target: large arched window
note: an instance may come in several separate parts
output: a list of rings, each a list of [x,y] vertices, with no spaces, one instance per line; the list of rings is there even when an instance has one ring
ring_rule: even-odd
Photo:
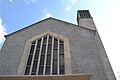
[[[59,39],[60,38],[55,38],[55,37],[48,34],[47,35],[40,38],[36,40],[31,43],[31,48],[30,50],[28,59],[25,71],[25,75],[54,75],[65,74],[64,54],[64,41]]]

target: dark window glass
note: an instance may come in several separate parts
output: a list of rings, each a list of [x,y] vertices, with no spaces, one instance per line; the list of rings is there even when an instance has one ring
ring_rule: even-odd
[[[44,44],[46,44],[47,39],[47,35],[45,38],[44,36],[43,43]]]
[[[48,44],[52,44],[52,37],[49,37],[49,39]]]
[[[46,53],[41,53],[41,56],[44,56],[45,54]]]
[[[64,55],[59,55],[59,66],[64,66]]]
[[[52,75],[57,75],[57,72],[53,72]]]
[[[59,52],[60,55],[64,55],[64,52]]]
[[[25,75],[29,75],[30,67],[26,67],[25,74]]]
[[[28,60],[27,65],[31,65],[33,55],[29,55],[29,56]]]
[[[32,45],[30,50],[30,54],[33,54],[35,46],[36,45]]]
[[[51,63],[51,54],[48,54],[47,57],[46,65],[50,65]]]
[[[43,75],[43,72],[44,66],[39,66],[38,76],[39,75]]]
[[[57,74],[57,61],[53,61],[53,65],[52,72],[53,74]]]
[[[64,45],[62,44],[59,45],[59,50],[60,52],[64,52]]]
[[[58,50],[54,50],[53,53],[53,60],[57,60],[58,56]]]
[[[35,59],[38,59],[39,55],[39,50],[36,50],[35,57]]]
[[[51,53],[52,49],[52,44],[48,44],[48,49],[47,53]]]
[[[45,74],[48,75],[50,74],[50,66],[46,66],[46,69]]]
[[[36,75],[36,72],[32,72],[31,75]]]
[[[33,67],[32,68],[32,72],[36,72],[37,68],[37,66],[38,60],[34,60]]]
[[[64,65],[64,45],[63,41],[60,41],[59,44],[59,74],[65,74]]]
[[[37,48],[40,49],[41,42],[41,38],[39,41],[38,39]]]
[[[44,65],[44,62],[45,56],[41,55],[40,61],[40,65]]]
[[[59,74],[65,74],[64,65],[63,67],[59,67]]]
[[[53,67],[56,67],[57,65],[57,60],[54,60],[53,63]]]
[[[42,49],[41,53],[45,53],[46,48],[46,44],[44,44],[42,45]]]
[[[58,47],[58,40],[56,39],[54,39],[54,49],[57,49]]]
[[[39,51],[40,49],[41,48],[37,48],[35,49]]]

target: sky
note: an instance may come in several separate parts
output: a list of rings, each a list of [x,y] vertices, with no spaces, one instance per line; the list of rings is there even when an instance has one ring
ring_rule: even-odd
[[[77,10],[90,10],[90,12],[92,16],[96,26],[101,38],[103,43],[109,59],[113,69],[116,76],[117,80],[120,80],[120,52],[119,48],[120,42],[120,26],[119,22],[120,16],[120,0],[0,0],[0,48],[1,48],[5,40],[4,35],[6,35],[16,31],[34,23],[49,17],[57,18],[58,19],[69,22],[75,24],[77,24],[76,18],[77,14]]]

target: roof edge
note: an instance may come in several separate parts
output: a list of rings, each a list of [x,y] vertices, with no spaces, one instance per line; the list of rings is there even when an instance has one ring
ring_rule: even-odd
[[[86,29],[91,31],[96,32],[96,30],[91,30],[93,29],[86,28],[82,26],[77,25],[69,22],[58,19],[51,17],[44,19],[36,22],[28,26],[18,30],[7,35],[4,35],[5,39],[6,38],[11,35],[15,33],[25,29],[29,27],[39,23],[49,19],[53,19],[59,21],[73,25]]]

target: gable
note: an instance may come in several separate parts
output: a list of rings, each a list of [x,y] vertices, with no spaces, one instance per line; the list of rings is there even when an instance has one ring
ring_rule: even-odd
[[[87,30],[92,31],[95,33],[97,31],[89,29],[81,26],[79,26],[75,24],[74,24],[64,21],[50,17],[50,18],[45,19],[32,24],[26,27],[16,31],[7,35],[5,35],[5,38],[11,35],[22,31],[23,30],[27,29],[31,27],[36,26],[41,23],[46,23],[51,21],[60,23],[61,24],[67,24],[73,26],[75,26],[79,28],[80,27]],[[53,24],[54,26],[54,23],[50,23]]]

